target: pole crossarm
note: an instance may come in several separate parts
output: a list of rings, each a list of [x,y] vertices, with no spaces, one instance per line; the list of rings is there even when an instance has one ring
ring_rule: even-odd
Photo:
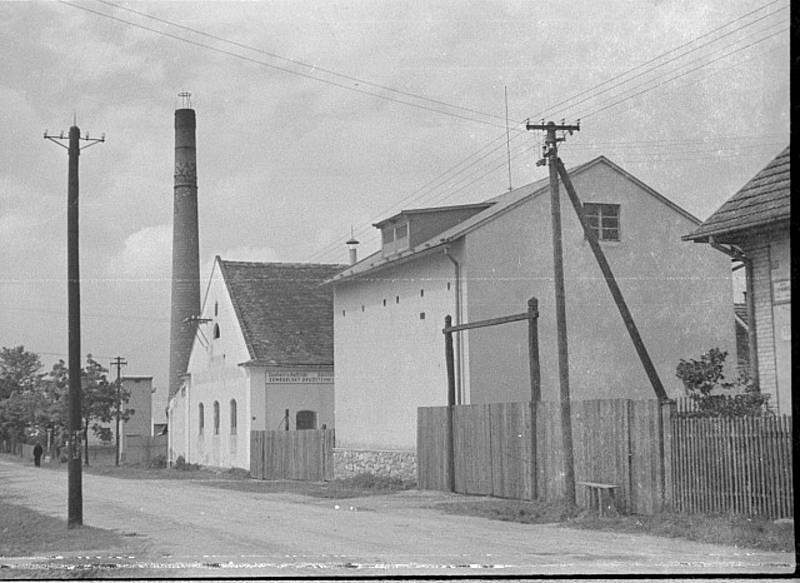
[[[445,334],[467,330],[504,324],[518,321],[535,319],[539,316],[538,312],[526,312],[517,314],[501,317],[446,327],[442,330]]]

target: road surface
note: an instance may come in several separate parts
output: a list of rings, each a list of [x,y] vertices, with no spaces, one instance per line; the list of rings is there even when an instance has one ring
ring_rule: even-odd
[[[529,525],[445,514],[432,507],[438,502],[457,498],[446,493],[409,491],[392,495],[340,500],[321,499],[286,493],[253,493],[210,487],[197,480],[132,480],[83,474],[84,524],[123,533],[130,544],[125,552],[52,553],[47,556],[0,558],[0,565],[7,569],[47,569],[54,575],[71,565],[101,564],[120,572],[168,577],[339,576],[380,575],[490,575],[710,573],[742,574],[758,573],[789,574],[795,569],[793,554],[758,551],[655,537],[566,528],[554,525]],[[0,495],[5,501],[25,505],[51,516],[66,520],[67,474],[0,460]]]

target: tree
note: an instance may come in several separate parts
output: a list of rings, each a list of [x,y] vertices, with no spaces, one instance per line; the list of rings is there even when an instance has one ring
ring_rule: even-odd
[[[37,354],[26,351],[22,345],[11,348],[3,347],[0,351],[0,439],[10,439],[14,442],[23,441],[29,436],[25,432],[35,425],[47,405],[39,391],[41,376],[38,372],[42,365]]]
[[[25,350],[23,345],[12,348],[3,347],[0,351],[0,401],[8,398],[16,391],[32,388],[40,377],[38,373],[42,366],[38,355]]]
[[[676,369],[676,376],[683,382],[687,396],[697,404],[697,412],[687,412],[687,415],[702,416],[758,416],[767,411],[768,395],[762,394],[748,376],[746,371],[741,371],[736,382],[725,381],[724,364],[728,353],[717,348],[713,348],[701,356],[699,360],[681,360]]]
[[[108,381],[106,375],[109,371],[101,365],[89,353],[86,366],[82,373],[82,427],[84,446],[85,465],[89,466],[88,445],[88,435],[89,429],[103,441],[110,441],[113,436],[112,430],[107,424],[116,419],[117,409],[117,387]],[[126,406],[130,398],[130,393],[119,386],[119,412],[121,421],[127,421],[136,412]]]

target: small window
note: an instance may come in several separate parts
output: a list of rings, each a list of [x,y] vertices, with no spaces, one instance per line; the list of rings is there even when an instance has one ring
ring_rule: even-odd
[[[215,435],[219,435],[220,419],[220,409],[219,402],[215,401],[213,405],[213,424],[214,422],[213,430]]]
[[[619,205],[613,204],[606,204],[586,203],[583,205],[584,211],[584,216],[590,229],[592,230],[600,241],[620,241]]]
[[[233,435],[237,434],[237,404],[234,398],[230,402],[230,426],[231,434]]]
[[[364,312],[365,312],[365,305],[361,305],[361,311]]]
[[[408,223],[403,224],[399,225],[395,228],[395,239],[398,240],[406,238],[408,234]]]
[[[219,339],[220,337],[220,329],[219,325],[215,323],[214,325],[213,332],[213,338],[215,339]]]
[[[420,312],[419,316],[420,320],[425,320],[426,316],[426,313],[424,312]]]
[[[420,297],[424,297],[424,289],[421,289],[420,292]]]
[[[387,302],[385,298],[383,300],[383,306],[385,307],[387,304]]]
[[[396,296],[396,304],[399,304],[400,300],[400,297],[398,296]]]
[[[344,317],[346,314],[346,310],[342,310],[342,316]]]
[[[204,429],[204,406],[201,402],[198,406],[198,421],[199,433],[203,435]]]
[[[316,429],[317,416],[316,412],[308,410],[297,411],[296,418],[296,430],[311,430]]]
[[[218,302],[215,302],[214,307],[214,315],[215,317],[218,316]]]
[[[382,240],[384,245],[394,242],[394,229],[390,226],[383,229],[382,234]]]

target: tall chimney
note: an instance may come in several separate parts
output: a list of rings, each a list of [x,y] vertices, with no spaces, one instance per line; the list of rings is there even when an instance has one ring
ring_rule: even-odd
[[[170,346],[169,397],[180,389],[182,375],[186,372],[195,331],[194,319],[200,315],[201,306],[199,272],[199,248],[195,129],[196,125],[195,111],[191,108],[190,93],[181,91],[182,106],[175,111],[175,158],[172,269]]]

